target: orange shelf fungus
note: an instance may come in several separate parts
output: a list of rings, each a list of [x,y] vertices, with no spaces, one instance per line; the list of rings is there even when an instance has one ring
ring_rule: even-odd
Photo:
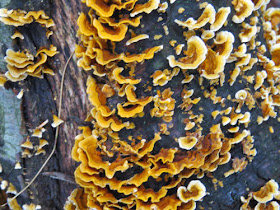
[[[75,144],[72,150],[73,160],[81,162],[75,172],[76,182],[85,189],[76,189],[66,206],[72,208],[105,209],[158,209],[162,210],[173,209],[195,209],[198,201],[206,195],[206,190],[203,184],[196,180],[191,181],[191,176],[201,178],[212,173],[221,165],[228,163],[231,159],[231,151],[235,144],[242,144],[243,152],[246,157],[240,159],[234,158],[232,169],[226,175],[243,170],[257,153],[249,125],[254,118],[249,111],[260,104],[263,114],[258,121],[263,123],[270,117],[276,117],[280,100],[276,76],[279,66],[277,38],[279,19],[278,11],[266,10],[264,16],[265,23],[259,21],[257,9],[264,10],[268,1],[235,0],[231,1],[233,7],[214,7],[206,2],[200,4],[201,13],[196,20],[189,16],[185,22],[173,15],[171,21],[166,21],[164,14],[169,14],[172,5],[183,16],[184,8],[176,5],[175,1],[163,2],[152,0],[141,2],[137,0],[118,1],[92,0],[82,0],[90,9],[88,14],[81,13],[77,22],[79,27],[77,34],[81,42],[76,48],[75,52],[78,59],[78,66],[95,75],[87,79],[87,94],[93,107],[86,120],[93,126],[81,128],[82,132],[75,139]],[[41,51],[38,58],[25,58],[10,68],[24,68],[34,62],[43,62],[45,51]],[[264,56],[266,49],[256,36],[259,31],[260,24],[263,24],[264,36],[268,44],[267,53],[271,52],[273,58]],[[248,23],[241,23],[239,29],[239,41],[244,42],[239,46],[234,46],[238,38],[236,30],[231,31],[232,23],[231,16],[234,23],[240,23],[253,14]],[[162,33],[145,28],[150,12]],[[222,93],[227,78],[230,86],[241,84],[239,89],[235,87],[228,93]],[[210,111],[205,108],[204,97],[217,106]],[[217,123],[208,128],[205,124],[212,116]],[[246,89],[244,82],[250,82],[257,91]],[[170,69],[162,61],[162,56],[166,56]],[[175,37],[173,28],[178,26],[184,29],[176,31]],[[187,178],[190,182],[188,186],[184,187]],[[185,70],[196,70],[191,74]],[[177,37],[182,30],[181,39]],[[177,129],[181,122],[184,126]],[[232,107],[228,107],[228,103],[233,103]],[[170,43],[165,46],[161,42]],[[157,190],[154,186],[161,186]],[[155,40],[150,40],[151,35]],[[194,88],[196,83],[199,88]]]
[[[27,13],[26,11],[20,10],[8,10],[3,8],[1,9],[0,10],[0,21],[7,25],[12,25],[16,27],[21,26],[32,23],[33,21],[37,22],[47,28],[49,28],[55,25],[53,20],[45,14],[45,12],[41,10],[39,11],[31,11]]]
[[[208,22],[211,24],[213,24],[215,20],[215,18],[216,12],[214,7],[210,4],[206,3],[207,4],[203,3],[205,4],[201,4],[201,8],[204,8],[204,10],[200,17],[199,16],[198,20],[194,20],[193,18],[190,18],[185,21],[181,21],[177,19],[175,19],[175,24],[176,22],[179,26],[188,27],[189,30],[197,29],[201,28],[207,24]]]
[[[11,37],[11,39],[15,39],[18,38],[23,40],[24,38],[24,37],[19,31],[15,31],[15,32]]]
[[[278,183],[274,180],[270,180],[258,191],[253,193],[253,198],[260,203],[265,203],[272,200],[275,194],[276,195],[278,192],[278,187],[279,189]]]
[[[167,58],[169,62],[170,67],[179,67],[184,70],[191,69],[195,69],[205,60],[207,52],[207,49],[203,41],[197,36],[192,36],[194,37],[189,38],[187,42],[188,49],[183,53],[187,56],[181,58],[177,61],[176,61],[174,56],[173,55],[169,55]]]
[[[198,139],[196,137],[192,136],[185,136],[187,137],[182,137],[178,138],[178,140],[180,148],[188,150],[192,149],[196,144],[198,141]]]
[[[82,2],[86,3],[87,6],[90,7],[96,11],[100,16],[104,17],[108,17],[112,16],[115,10],[119,10],[124,9],[131,10],[134,6],[137,1],[138,0],[130,0],[123,3],[118,1],[114,1],[113,3],[107,3],[106,1],[102,0],[82,0]]]
[[[138,35],[130,39],[126,42],[126,45],[129,45],[136,42],[139,42],[140,40],[149,39],[149,35],[145,34],[142,34]]]
[[[177,195],[182,202],[186,203],[190,201],[190,200],[197,201],[201,200],[206,194],[206,189],[204,185],[198,180],[192,180],[188,185],[187,187],[183,186],[180,186],[177,190]]]
[[[230,14],[231,10],[230,7],[221,7],[218,11],[215,16],[215,20],[213,24],[211,24],[210,29],[210,30],[215,32],[216,31],[217,31],[223,26],[227,19],[229,14]]]
[[[170,81],[174,76],[177,76],[179,72],[179,68],[174,68],[173,71],[171,71],[167,69],[163,70],[164,71],[159,70],[155,71],[153,75],[150,76],[153,78],[153,85],[155,86],[160,85],[158,86],[163,86],[167,84],[169,80]]]
[[[250,134],[248,130],[243,130],[242,133],[238,133],[235,137],[230,139],[230,143],[232,144],[236,144],[240,142],[246,137]]]
[[[275,64],[274,69],[276,70],[280,70],[280,57],[279,59],[280,53],[280,43],[278,44],[276,44],[271,47],[271,52],[272,60]],[[280,18],[280,13],[279,16]]]
[[[120,117],[127,118],[133,117],[137,114],[141,114],[139,113],[143,112],[145,106],[152,101],[152,97],[147,97],[143,99],[139,99],[138,101],[134,102],[128,102],[123,105],[119,104],[117,104],[118,114]]]
[[[131,77],[123,77],[121,74],[121,73],[123,70],[123,68],[119,67],[115,68],[112,72],[113,76],[113,80],[114,79],[120,84],[128,84],[135,85],[141,82],[141,79],[135,79]]]
[[[244,21],[245,19],[245,18],[249,17],[252,13],[254,9],[254,3],[250,0],[233,0],[232,3],[236,12],[237,13],[233,16],[232,21],[235,23],[240,23]]]
[[[53,115],[53,123],[50,125],[54,128],[55,128],[59,126],[60,124],[64,123],[64,121],[56,116],[57,115]]]
[[[107,39],[113,41],[120,41],[124,39],[126,33],[128,28],[126,24],[121,24],[120,26],[116,27],[107,26],[99,21],[100,20],[94,19],[93,21],[93,25],[96,29],[99,37],[103,39]]]
[[[243,29],[241,33],[240,32],[239,37],[242,43],[247,42],[249,42],[253,37],[254,36],[257,34],[257,27],[256,25],[252,26],[248,24],[244,23],[243,25]]]
[[[34,56],[27,51],[20,52],[20,51],[16,52],[10,49],[9,48],[6,52],[6,57],[4,58],[7,63],[7,68],[8,70],[5,75],[7,79],[12,81],[13,82],[19,81],[25,79],[28,75],[31,76],[41,78],[43,77],[42,73],[44,72],[46,73],[53,74],[52,70],[45,67],[44,66],[47,60],[48,56],[52,57],[58,53],[59,52],[55,49],[57,48],[52,45],[51,44],[50,49],[40,49],[38,50],[36,55]],[[49,70],[45,71],[45,68]]]
[[[87,195],[87,194],[83,189],[75,188],[77,189],[73,190],[71,194],[68,198],[64,206],[64,209],[67,210],[72,210],[73,208],[82,209],[89,209],[87,205],[88,200]]]
[[[136,4],[134,8],[130,14],[131,17],[133,17],[139,14],[144,12],[148,14],[152,12],[152,11],[157,9],[159,6],[160,1],[158,0],[149,0],[147,3],[143,4]]]
[[[170,122],[174,113],[175,103],[175,99],[172,98],[173,93],[170,89],[165,89],[162,93],[159,91],[157,91],[157,95],[153,97],[154,104],[154,108],[150,111],[151,116],[154,117],[162,117],[163,121],[168,122]]]
[[[208,49],[208,54],[207,52],[206,58],[199,67],[202,76],[208,79],[216,79],[220,77],[220,73],[224,71],[224,68],[226,61],[225,57],[216,53],[216,52],[210,49]]]

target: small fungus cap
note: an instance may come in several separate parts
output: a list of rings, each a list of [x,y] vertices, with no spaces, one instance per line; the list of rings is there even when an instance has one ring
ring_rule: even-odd
[[[198,180],[193,180],[188,184],[187,188],[184,186],[180,186],[177,191],[177,195],[182,202],[186,203],[190,201],[191,200],[197,201],[203,198],[206,194],[206,189],[204,185]]]
[[[185,136],[187,137],[182,137],[178,138],[178,140],[180,148],[188,150],[192,149],[196,144],[198,141],[198,139],[196,137],[192,136]]]
[[[269,181],[258,191],[253,193],[253,195],[254,199],[260,203],[265,203],[272,200],[275,194],[276,195],[278,192],[278,187],[279,189],[278,183],[274,180],[273,179]]]
[[[197,36],[190,37],[187,43],[188,48],[186,52],[183,53],[187,56],[186,57],[180,58],[179,61],[176,61],[174,56],[172,55],[168,56],[167,58],[169,62],[170,67],[172,67],[172,68],[177,66],[184,70],[189,69],[195,69],[205,60],[207,52],[207,48],[204,42]]]

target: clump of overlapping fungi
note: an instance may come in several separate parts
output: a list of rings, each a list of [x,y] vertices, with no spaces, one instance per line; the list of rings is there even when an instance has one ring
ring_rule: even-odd
[[[278,210],[280,207],[279,203],[280,197],[279,185],[274,179],[270,180],[262,187],[258,191],[254,192],[250,192],[247,199],[244,198],[246,197],[241,196],[241,200],[243,204],[241,207],[241,210],[248,210],[252,209],[250,206],[250,202],[253,203],[255,202],[251,202],[252,199],[256,201],[257,202],[255,205],[254,209],[257,210],[269,210],[267,209],[274,210]]]
[[[11,49],[7,49],[6,54],[5,60],[7,63],[7,71],[4,76],[0,74],[0,86],[3,86],[7,80],[14,82],[24,80],[27,76],[31,76],[39,78],[43,78],[43,73],[54,75],[54,72],[45,65],[47,61],[48,57],[52,57],[58,53],[56,46],[51,45],[48,50],[46,47],[39,48],[35,56],[27,50],[21,51],[15,51]],[[28,12],[21,10],[8,10],[3,7],[0,11],[0,21],[7,25],[13,26],[17,28],[33,22],[36,22],[47,29],[46,33],[46,37],[49,38],[53,33],[49,28],[55,25],[53,19],[46,15],[44,11],[32,11]],[[15,32],[11,37],[11,39],[24,39],[24,35],[17,30]]]
[[[214,172],[218,166],[228,163],[231,159],[231,148],[242,142],[244,157],[240,159],[234,157],[233,169],[224,175],[228,176],[244,169],[257,153],[253,146],[254,140],[249,127],[277,116],[276,107],[280,105],[278,78],[280,61],[279,34],[278,26],[280,18],[280,9],[265,9],[269,1],[234,0],[223,7],[216,9],[209,2],[191,3],[195,11],[200,14],[196,19],[186,12],[190,3],[164,2],[157,0],[150,0],[143,4],[135,0],[122,1],[82,0],[89,8],[88,14],[81,13],[78,19],[79,30],[77,34],[81,41],[76,47],[76,55],[78,59],[78,66],[87,71],[92,70],[93,74],[87,80],[87,92],[93,107],[87,119],[93,124],[92,128],[81,127],[82,133],[75,138],[75,145],[72,151],[72,158],[81,163],[75,171],[76,182],[84,189],[74,190],[64,208],[91,209],[195,209],[196,205],[206,194],[205,186],[198,180],[193,180],[189,177],[203,178],[204,174]],[[257,105],[263,110],[256,123],[251,121],[251,112]],[[264,26],[264,36],[267,43],[259,41],[260,26]],[[222,95],[231,87],[237,91],[226,96]],[[209,109],[204,107],[205,101],[213,112],[209,119]],[[259,15],[264,13],[264,21]],[[176,19],[172,14],[178,13]],[[242,30],[236,32],[239,26]]]

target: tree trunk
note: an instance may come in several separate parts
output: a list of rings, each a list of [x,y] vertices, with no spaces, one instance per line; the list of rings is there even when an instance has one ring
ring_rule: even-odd
[[[76,36],[78,28],[76,22],[81,11],[86,11],[87,7],[78,0],[62,0],[58,1],[46,0],[39,1],[35,0],[8,0],[0,5],[9,9],[19,9],[27,11],[36,10],[42,10],[53,19],[56,25],[52,29],[54,33],[48,41],[45,35],[46,29],[35,23],[17,28],[25,36],[25,40],[13,41],[6,38],[11,36],[13,27],[1,25],[0,35],[1,47],[1,64],[2,73],[6,72],[3,60],[7,47],[20,50],[28,49],[34,54],[40,47],[52,44],[58,47],[59,54],[48,60],[48,66],[55,71],[55,76],[45,75],[43,79],[34,78],[29,76],[25,80],[18,83],[7,82],[5,87],[14,91],[15,95],[24,88],[24,95],[21,101],[20,113],[14,115],[22,118],[21,133],[22,137],[17,136],[15,144],[19,145],[26,140],[27,136],[31,136],[33,129],[43,122],[48,119],[49,123],[45,126],[46,130],[42,137],[50,142],[46,148],[46,154],[22,159],[14,154],[19,152],[19,147],[15,148],[10,159],[0,156],[0,160],[4,168],[4,173],[0,174],[3,179],[9,179],[16,186],[18,191],[25,185],[24,181],[31,180],[50,153],[54,143],[55,131],[50,125],[53,120],[52,115],[58,113],[59,94],[62,72],[67,60],[79,42]],[[67,198],[78,185],[74,183],[74,172],[78,164],[71,157],[71,150],[75,142],[73,138],[80,133],[78,127],[86,124],[84,120],[92,107],[86,93],[86,83],[89,73],[77,67],[77,60],[75,55],[67,67],[65,76],[61,117],[65,122],[60,127],[57,148],[55,153],[43,171],[44,175],[40,175],[27,191],[17,200],[22,204],[32,202],[41,205],[43,209],[62,209]],[[240,196],[248,196],[247,187],[251,190],[258,190],[269,179],[280,181],[279,172],[280,168],[279,157],[280,140],[278,128],[279,122],[275,118],[263,123],[261,128],[255,123],[249,127],[255,140],[255,144],[258,154],[250,164],[242,172],[234,174],[225,179],[224,173],[231,169],[231,162],[219,167],[213,174],[215,178],[223,182],[224,187],[218,187],[216,191],[211,178],[205,176],[202,180],[209,194],[198,205],[207,209],[239,209],[241,205]],[[208,109],[205,126],[210,128],[212,121],[211,114],[217,107],[211,107],[206,100],[201,102],[204,108]],[[200,13],[196,2],[186,4],[195,6],[188,8],[190,16],[198,17]],[[227,27],[234,33],[236,41],[234,47],[237,48],[239,43],[238,34],[241,30],[230,23]],[[141,75],[148,80],[151,72],[146,71],[149,65],[143,64],[136,75]],[[237,83],[234,89],[227,85],[221,88],[225,96],[229,94],[233,95],[239,87]],[[238,145],[231,150],[231,157],[242,157],[242,147]],[[231,6],[231,1],[216,1],[210,1],[215,7]],[[16,105],[4,112],[0,108],[0,117],[7,114],[12,110],[18,112],[20,108]],[[19,160],[23,167],[22,171],[12,170],[15,160]],[[149,20],[144,17],[143,24],[151,29],[146,29],[155,35],[153,25],[149,25]],[[181,1],[177,0],[175,10],[169,13],[170,18],[176,15]],[[179,80],[171,84],[175,91],[181,92]],[[154,129],[153,125],[139,129],[139,133],[145,131],[149,132]],[[179,132],[184,133],[183,128],[178,128],[175,122],[174,136]],[[256,117],[260,114],[260,110],[255,110],[252,114],[252,118],[256,121]],[[0,148],[10,140],[0,138]],[[165,54],[155,65],[166,62]],[[261,30],[258,40],[265,43]],[[38,145],[38,138],[31,137],[31,141]],[[274,133],[269,133],[269,125],[274,127]],[[12,103],[5,99],[1,104]],[[165,46],[171,40],[165,39]],[[13,99],[14,103],[18,103],[18,99]],[[174,117],[182,118],[175,113]],[[165,22],[170,21],[169,15]],[[255,70],[263,69],[259,66]],[[167,143],[159,146],[165,147]],[[177,34],[170,30],[171,34]],[[197,86],[192,88],[201,89]],[[144,94],[143,90],[140,94]]]

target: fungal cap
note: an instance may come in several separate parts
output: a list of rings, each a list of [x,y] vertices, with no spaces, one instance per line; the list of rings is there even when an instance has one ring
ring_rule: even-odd
[[[169,55],[167,58],[169,62],[170,67],[172,67],[172,68],[177,66],[184,70],[187,69],[195,69],[205,60],[207,52],[207,48],[204,42],[197,36],[193,36],[187,41],[188,48],[186,52],[184,52],[186,55],[186,57],[180,58],[179,61],[176,61],[174,56],[173,55]]]
[[[230,7],[221,7],[216,14],[215,18],[215,22],[210,26],[210,30],[216,32],[214,31],[218,31],[223,25],[227,19],[227,18],[231,11]]]
[[[240,119],[239,120],[238,122],[241,123],[248,123],[250,121],[251,113],[249,112],[245,112],[244,116]]]
[[[22,168],[20,162],[17,162],[15,165],[14,169],[21,169]]]
[[[120,26],[116,27],[105,26],[105,25],[95,18],[93,21],[93,25],[97,30],[98,36],[103,39],[107,39],[109,40],[118,42],[124,39],[125,35],[127,31],[128,27],[126,24],[121,24]]]
[[[11,39],[15,39],[18,38],[23,40],[24,38],[24,37],[19,31],[15,31],[15,32],[11,37]]]
[[[15,194],[13,195],[17,194],[17,191],[15,187],[12,183],[9,183],[9,186],[6,192],[6,193]]]
[[[237,133],[239,130],[239,126],[234,127],[230,128],[229,127],[228,132],[233,133]]]
[[[178,140],[180,148],[188,150],[192,149],[196,144],[198,141],[198,139],[196,137],[192,136],[185,136],[187,137],[182,137],[178,138]]]
[[[40,139],[38,148],[42,148],[47,145],[50,143],[48,141],[44,139]]]
[[[27,138],[27,139],[22,145],[21,143],[21,147],[31,149],[33,149],[33,145],[29,138]]]
[[[181,21],[177,19],[176,18],[174,22],[181,26],[186,27],[188,27],[189,30],[202,28],[204,26],[209,22],[211,24],[213,24],[215,20],[215,18],[216,12],[214,7],[210,4],[205,4],[200,7],[205,7],[204,11],[198,19],[199,20],[194,20],[192,17],[187,19],[186,21]]]
[[[40,148],[38,148],[35,154],[36,156],[42,154],[46,154],[46,151],[44,149]]]
[[[245,130],[242,131],[242,133],[237,134],[235,137],[230,139],[230,143],[232,144],[236,144],[239,143],[251,133],[249,131],[245,129]]]
[[[233,0],[232,3],[233,4],[235,9],[237,12],[238,13],[233,16],[232,21],[235,23],[240,23],[244,21],[245,19],[246,18],[251,15],[254,9],[254,5],[252,1],[250,0]]]
[[[3,87],[7,80],[5,76],[0,75],[0,87]]]
[[[21,208],[16,199],[8,198],[7,197],[7,202],[10,209],[16,209],[20,210]]]
[[[148,39],[149,37],[149,35],[147,34],[142,34],[138,35],[128,40],[126,43],[127,46],[133,43],[137,42],[141,40]]]
[[[206,189],[204,185],[198,180],[193,180],[188,184],[187,188],[184,186],[180,186],[177,190],[177,195],[182,202],[186,203],[190,201],[191,200],[197,201],[203,198],[206,194]]]
[[[241,91],[240,89],[237,93],[236,91],[235,97],[236,99],[245,100],[247,96],[247,91],[243,89]]]
[[[278,190],[279,187],[277,182],[273,179],[269,181],[264,185],[266,186],[260,187],[262,188],[258,191],[253,193],[253,195],[254,199],[260,203],[265,203],[272,200],[275,194],[277,194]]]
[[[147,3],[143,4],[137,4],[134,8],[130,14],[131,17],[133,17],[143,12],[147,13],[148,14],[152,12],[152,11],[157,9],[159,7],[160,1],[161,0],[149,0]]]
[[[55,128],[64,122],[64,121],[60,119],[55,115],[53,115],[53,123],[50,125],[54,128]]]

